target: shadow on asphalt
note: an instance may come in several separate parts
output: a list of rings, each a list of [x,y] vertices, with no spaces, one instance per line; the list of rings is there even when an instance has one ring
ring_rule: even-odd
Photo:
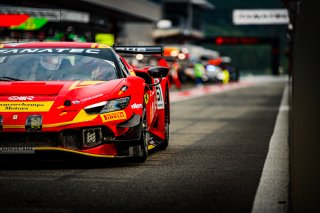
[[[124,167],[136,167],[144,163],[138,163],[132,158],[100,158],[84,156],[80,156],[76,154],[68,153],[40,153],[42,154],[30,155],[0,155],[0,170],[40,170],[57,169],[55,170],[64,169],[92,169],[101,168]],[[154,152],[150,152],[151,155]]]

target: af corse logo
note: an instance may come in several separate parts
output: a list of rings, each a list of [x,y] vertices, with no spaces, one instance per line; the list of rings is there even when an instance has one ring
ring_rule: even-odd
[[[30,101],[34,99],[34,96],[10,96],[8,99],[12,101],[21,100],[19,101],[24,100],[30,100]]]

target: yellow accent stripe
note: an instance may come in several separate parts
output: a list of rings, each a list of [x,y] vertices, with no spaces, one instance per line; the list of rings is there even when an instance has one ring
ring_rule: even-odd
[[[92,154],[78,151],[74,150],[72,150],[56,147],[35,147],[34,150],[41,151],[59,151],[68,152],[72,153],[79,154],[87,156],[95,157],[106,158],[115,158],[115,156],[113,155],[104,155]]]
[[[76,86],[81,82],[79,81],[75,81],[70,87],[68,90],[72,90],[72,89],[76,88]]]
[[[89,115],[83,110],[81,110],[75,118],[71,121],[58,123],[49,124],[45,124],[44,123],[43,128],[49,128],[63,126],[72,124],[77,123],[85,122],[87,121],[91,121],[98,117],[100,115]],[[3,125],[3,128],[6,129],[12,129],[14,128],[19,129],[23,128],[24,130],[25,126],[23,125]]]
[[[130,69],[129,71],[131,75],[136,76],[136,75],[133,69]]]
[[[91,48],[96,48],[96,47],[98,44],[97,43],[93,43],[91,46]]]
[[[23,128],[24,130],[25,126],[26,125],[3,125],[3,128],[6,129],[14,129],[12,128],[16,129]]]
[[[70,90],[86,87],[92,85],[103,83],[106,81],[77,81],[75,82],[70,86],[68,90]]]
[[[100,44],[99,43],[98,48],[110,48],[110,46],[104,44]]]
[[[72,124],[77,123],[89,121],[91,121],[98,117],[98,115],[89,115],[83,110],[81,110],[75,118],[71,121],[58,123],[50,124],[45,124],[44,123],[43,128],[47,128],[54,127],[63,126]]]
[[[62,116],[66,114],[68,113],[66,112],[62,112],[62,113],[58,115]]]

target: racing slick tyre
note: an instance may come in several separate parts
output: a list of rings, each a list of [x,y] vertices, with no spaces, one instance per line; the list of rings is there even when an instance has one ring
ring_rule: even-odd
[[[149,135],[147,125],[146,109],[144,107],[143,111],[143,115],[141,124],[142,126],[141,136],[139,142],[139,146],[140,151],[139,152],[139,156],[135,157],[135,162],[143,162],[147,159],[148,155],[148,149]]]
[[[165,140],[159,145],[159,149],[164,150],[168,147],[169,143],[169,124],[170,120],[169,109],[170,111],[169,106],[169,94],[167,89],[166,93],[165,102]]]

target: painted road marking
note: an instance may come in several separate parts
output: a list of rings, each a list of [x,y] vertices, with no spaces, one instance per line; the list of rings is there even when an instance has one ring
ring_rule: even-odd
[[[269,149],[260,180],[253,204],[252,213],[279,213],[288,212],[288,207],[289,197],[288,193],[289,187],[289,156],[288,133],[288,115],[289,111],[288,98],[288,86],[286,86],[282,98],[281,105],[280,105],[273,134],[270,140]]]
[[[242,88],[256,85],[257,84],[253,81],[242,81],[244,82],[231,83],[227,84],[211,85],[206,85],[202,87],[196,87],[183,91],[177,91],[179,92],[174,91],[170,92],[170,102],[172,103],[191,99],[208,95],[216,94],[226,92],[228,91]]]

